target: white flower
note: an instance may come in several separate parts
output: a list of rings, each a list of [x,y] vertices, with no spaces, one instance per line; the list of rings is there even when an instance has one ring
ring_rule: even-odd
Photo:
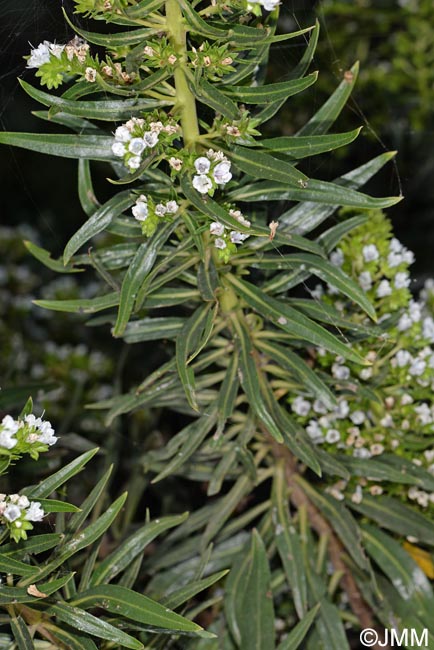
[[[248,238],[249,236],[248,234],[235,231],[230,231],[230,239],[232,243],[236,244],[240,244]]]
[[[366,381],[372,377],[373,371],[372,367],[368,367],[361,369],[359,375],[361,379]]]
[[[18,519],[21,515],[21,510],[17,505],[9,504],[5,509],[3,513],[3,515],[9,522],[13,522]]]
[[[357,410],[352,413],[351,412],[350,418],[352,422],[356,425],[362,424],[365,420],[365,414],[362,410]]]
[[[251,227],[251,222],[244,217],[240,210],[229,209],[229,213],[230,215],[235,218],[238,222],[247,227]]]
[[[220,238],[216,238],[214,242],[214,244],[217,249],[224,250],[227,246],[227,245],[224,239]]]
[[[209,172],[211,165],[210,161],[208,158],[201,156],[195,160],[194,165],[197,172],[197,173],[201,175],[206,174]]]
[[[134,156],[128,161],[128,165],[130,169],[131,170],[135,170],[139,168],[142,161],[140,156]]]
[[[332,252],[330,256],[330,262],[335,266],[340,267],[343,265],[344,259],[344,255],[341,249],[337,248],[336,251]]]
[[[401,397],[401,405],[408,405],[412,403],[413,403],[413,399],[410,394],[406,393]]]
[[[54,55],[56,58],[60,59],[61,55],[65,48],[65,45],[55,44],[57,43],[51,43],[49,47],[50,51],[50,53]]]
[[[149,127],[152,132],[156,132],[158,135],[164,128],[164,126],[162,122],[160,121],[156,121],[158,122],[151,122],[149,125]]]
[[[214,222],[210,224],[210,234],[218,236],[222,236],[224,233],[225,228],[224,225],[219,222]]]
[[[411,300],[409,306],[409,315],[411,319],[414,323],[419,322],[421,319],[421,305],[417,302],[413,300]]]
[[[325,414],[327,413],[327,409],[325,405],[321,400],[317,399],[313,402],[313,409],[316,413],[321,414]]]
[[[343,399],[341,399],[338,403],[338,404],[337,408],[333,411],[338,419],[345,419],[348,415],[350,410],[349,407],[347,400]]]
[[[165,205],[160,203],[155,206],[155,214],[160,217],[162,217],[166,214],[167,210],[167,209]]]
[[[353,450],[353,456],[357,458],[366,459],[371,457],[371,453],[368,449],[361,447],[363,448],[358,448]]]
[[[147,146],[142,138],[132,138],[129,143],[128,145],[128,149],[129,151],[137,156],[141,154],[145,148]]]
[[[126,148],[124,143],[117,141],[115,141],[112,146],[111,148],[114,155],[118,157],[122,157],[124,156],[126,152]]]
[[[6,429],[1,431],[0,432],[0,447],[6,448],[7,449],[11,449],[17,444],[17,440],[13,437],[13,433]]]
[[[398,289],[407,288],[410,284],[410,280],[409,276],[407,272],[398,272],[395,277],[395,287]]]
[[[423,403],[413,409],[418,415],[417,420],[423,425],[431,424],[433,421],[431,410],[427,403]]]
[[[365,291],[369,291],[372,287],[372,280],[371,275],[369,271],[363,271],[359,276],[359,284],[361,288]]]
[[[424,372],[426,368],[426,363],[424,360],[415,358],[417,359],[414,359],[409,369],[409,371],[410,375],[415,376],[421,376]]]
[[[384,447],[382,444],[376,443],[372,445],[371,444],[370,449],[371,453],[373,456],[382,454],[383,453],[385,448]]]
[[[313,298],[318,300],[321,299],[324,294],[324,290],[322,285],[318,284],[317,284],[313,290],[310,290],[310,294]]]
[[[179,207],[179,206],[175,200],[171,200],[166,203],[166,209],[167,213],[171,214],[175,214],[178,211]]]
[[[292,409],[297,415],[302,416],[307,416],[311,409],[311,403],[307,400],[306,400],[301,396],[297,396],[292,403]]]
[[[382,298],[391,295],[392,291],[392,289],[388,280],[382,280],[378,286],[377,289],[376,293],[377,297]]]
[[[410,364],[412,360],[412,355],[406,350],[399,350],[395,357],[394,358],[395,364],[400,368],[404,367]]]
[[[336,363],[332,365],[332,373],[335,378],[339,380],[345,380],[349,379],[350,375],[350,369],[345,366]]]
[[[14,420],[10,415],[6,415],[2,420],[1,425],[1,427],[8,431],[11,435],[13,435],[18,431],[20,427],[20,423],[19,422]]]
[[[30,503],[28,498],[26,497],[28,496],[22,495],[24,496],[19,496],[17,503],[17,505],[21,508],[26,508],[28,507]]]
[[[228,161],[222,161],[216,165],[213,171],[213,177],[216,183],[222,185],[227,183],[231,180],[232,176],[230,171],[231,163]]]
[[[413,252],[409,250],[406,249],[403,254],[403,260],[405,263],[410,265],[411,263],[412,265],[415,260],[415,257]]]
[[[145,221],[148,216],[148,206],[146,200],[139,200],[142,199],[146,199],[146,197],[142,196],[136,202],[136,204],[132,208],[132,212],[134,217],[139,221]]]
[[[434,320],[431,316],[427,316],[429,317],[424,318],[422,326],[422,334],[423,338],[430,340],[432,342],[434,342]]]
[[[158,138],[158,133],[154,131],[144,132],[143,139],[146,147],[153,148],[158,143],[159,137]]]
[[[379,258],[379,252],[377,248],[374,244],[368,244],[370,245],[365,245],[362,250],[363,257],[366,262],[377,261]]]
[[[324,438],[322,431],[317,421],[312,419],[306,427],[306,431],[309,437],[312,441],[316,443],[323,442]]]
[[[409,329],[413,324],[412,320],[408,314],[404,313],[400,318],[398,323],[397,328],[400,331],[405,331]]]
[[[125,125],[120,125],[115,131],[115,139],[120,142],[124,143],[128,142],[131,138],[131,134],[129,130]]]
[[[333,444],[339,441],[341,437],[339,431],[335,429],[330,429],[326,432],[326,436],[325,438],[327,443]]]
[[[96,81],[97,72],[95,68],[89,67],[87,67],[85,71],[85,78],[88,82],[93,83]]]
[[[27,68],[38,68],[45,63],[49,62],[50,58],[50,49],[51,43],[45,40],[36,47],[38,48],[33,48],[30,53],[30,56],[27,62]]]
[[[400,264],[404,262],[404,256],[400,253],[390,252],[387,258],[388,267],[393,268],[400,265]]]
[[[362,502],[363,496],[362,487],[359,485],[357,485],[354,492],[351,497],[351,501],[355,504],[359,504]]]
[[[199,193],[203,194],[207,194],[210,189],[212,189],[213,185],[211,180],[208,176],[204,175],[195,175],[192,182],[193,186]]]
[[[45,422],[40,428],[41,433],[39,436],[39,442],[46,444],[50,446],[56,443],[58,439],[54,434],[54,431],[49,422]]]
[[[44,510],[41,507],[40,502],[31,502],[29,507],[26,512],[25,517],[26,520],[34,522],[38,522],[42,520],[45,514]]]

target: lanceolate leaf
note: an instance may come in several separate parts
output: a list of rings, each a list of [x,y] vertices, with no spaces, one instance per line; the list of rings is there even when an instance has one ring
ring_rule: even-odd
[[[58,488],[79,472],[91,459],[99,450],[97,447],[83,454],[71,462],[43,481],[39,485],[23,489],[22,493],[32,499],[43,498],[47,497]]]
[[[92,588],[82,593],[72,601],[72,605],[85,609],[100,606],[114,614],[145,624],[172,630],[194,633],[203,633],[202,627],[174,612],[150,598],[119,585],[101,585]]]
[[[74,159],[85,158],[92,160],[114,161],[114,157],[111,150],[114,139],[106,136],[92,135],[52,134],[29,133],[0,132],[0,144],[10,145],[41,153]]]
[[[64,263],[67,264],[75,252],[80,248],[94,236],[104,230],[112,221],[112,220],[134,204],[134,200],[129,191],[124,191],[118,193],[98,209],[92,215],[71,238],[67,244],[64,251]]]
[[[168,223],[161,226],[151,238],[140,246],[126,274],[122,285],[118,315],[116,323],[112,333],[116,337],[121,336],[124,332],[132,312],[140,288],[153,266],[160,249],[174,228],[176,223]]]
[[[283,465],[281,464],[276,470],[273,488],[273,504],[275,508],[274,521],[274,534],[277,547],[285,572],[288,583],[291,589],[292,598],[299,618],[303,620],[307,610],[307,578],[304,566],[299,535],[293,522],[290,518],[288,506],[288,497]]]
[[[58,619],[80,631],[98,638],[107,640],[126,648],[133,650],[143,650],[144,647],[142,643],[131,636],[123,632],[119,627],[115,627],[102,619],[90,614],[81,608],[75,607],[60,601],[48,608],[47,613],[56,616]]]
[[[23,618],[14,614],[10,618],[10,623],[12,632],[18,648],[18,650],[35,650],[34,644],[28,628]]]
[[[319,603],[307,613],[303,618],[291,631],[285,639],[278,647],[277,650],[297,650],[309,631],[316,617],[320,607]]]
[[[35,300],[34,304],[40,307],[51,310],[64,312],[77,313],[96,313],[119,304],[119,292],[113,292],[104,296],[88,299],[58,300]]]
[[[317,72],[300,79],[281,83],[269,84],[252,88],[245,86],[224,86],[224,93],[228,95],[236,101],[251,104],[268,104],[281,99],[286,99],[304,90],[313,84],[317,78]]]
[[[322,327],[289,306],[285,302],[279,301],[267,295],[253,285],[228,273],[227,278],[239,295],[254,309],[272,321],[274,325],[283,329],[293,336],[310,342],[315,345],[324,347],[335,353],[358,363],[365,363],[357,354]]]
[[[172,100],[167,101],[137,98],[135,99],[111,100],[79,101],[67,100],[57,96],[46,93],[35,88],[21,79],[20,82],[25,91],[34,99],[46,106],[54,107],[58,110],[75,116],[106,121],[120,121],[128,119],[135,113],[139,114],[144,111],[151,110],[161,106],[171,106]],[[110,143],[114,143],[113,138]]]
[[[250,548],[236,564],[232,569],[227,582],[227,595],[225,601],[226,615],[233,635],[237,642],[238,647],[253,650],[271,650],[275,648],[274,635],[275,637],[273,603],[270,585],[271,576],[265,546],[258,532],[254,530],[252,534]]]
[[[284,154],[290,158],[299,159],[312,156],[331,151],[348,144],[355,140],[361,131],[361,127],[345,133],[328,135],[310,136],[298,136],[280,137],[269,139],[261,139],[260,144],[271,152]]]
[[[202,103],[213,108],[216,112],[221,114],[228,119],[233,120],[239,119],[240,115],[240,111],[235,103],[221,91],[203,79],[199,84],[195,84],[193,80],[190,81],[190,86],[197,99]]]
[[[26,248],[34,257],[48,268],[59,273],[65,274],[72,273],[82,272],[84,270],[79,268],[75,268],[71,265],[65,266],[61,260],[56,260],[52,258],[50,253],[44,249],[29,241],[23,241]]]
[[[330,128],[341,112],[351,94],[357,79],[359,68],[359,64],[355,63],[350,70],[344,73],[344,78],[338,87],[330,97],[315,114],[299,131],[297,135],[319,135],[327,133]]]
[[[307,182],[308,178],[301,172],[292,165],[272,157],[271,155],[260,152],[255,149],[249,149],[237,146],[234,146],[228,153],[231,160],[240,170],[254,177],[259,178],[267,179],[297,187],[297,184]]]

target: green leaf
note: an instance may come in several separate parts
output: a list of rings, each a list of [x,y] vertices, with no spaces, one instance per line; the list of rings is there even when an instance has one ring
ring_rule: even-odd
[[[232,39],[231,44],[232,47],[243,50],[251,46],[256,50],[260,46],[288,40],[301,36],[313,30],[313,26],[285,34],[274,35],[274,24],[272,30],[268,25],[264,30],[261,26],[251,27],[245,25],[234,23],[229,28],[226,38]],[[236,62],[240,61],[237,58]],[[299,74],[299,77],[304,76]]]
[[[26,588],[2,586],[0,589],[0,605],[8,605],[18,603],[33,603],[44,599],[44,597],[31,595]],[[38,590],[47,597],[54,594],[67,584],[75,574],[71,572],[59,578],[49,582],[36,585]]]
[[[0,132],[0,144],[9,145],[41,153],[63,157],[76,159],[85,158],[92,160],[114,161],[114,158],[111,149],[113,142],[113,138],[96,135],[52,134],[29,133],[7,132]]]
[[[101,206],[95,195],[90,170],[90,163],[88,159],[80,158],[78,162],[78,191],[80,203],[87,216],[92,216],[96,210]]]
[[[434,596],[430,582],[422,570],[397,541],[377,528],[364,524],[362,533],[365,547],[368,553],[390,580],[402,598],[406,601],[413,600],[417,605],[419,615],[423,613],[427,620],[432,620],[432,611],[434,603]]]
[[[321,493],[315,489],[306,481],[297,476],[297,481],[301,486],[303,490],[316,507],[320,509],[333,528],[352,558],[361,569],[368,569],[368,563],[361,544],[361,538],[360,531],[354,518],[347,508],[341,503],[332,497],[325,493]]]
[[[11,556],[18,555],[21,557],[28,555],[41,553],[58,545],[64,535],[53,533],[50,534],[34,535],[26,540],[21,540],[18,544],[14,542],[14,543],[2,545],[1,550],[3,555]]]
[[[241,86],[225,86],[224,91],[229,97],[240,103],[253,104],[269,104],[277,100],[286,99],[304,90],[316,82],[319,73],[315,72],[306,77],[281,83],[269,84],[262,86],[255,87]]]
[[[201,17],[193,8],[188,0],[178,0],[181,6],[186,19],[186,28],[192,32],[204,36],[209,39],[222,38],[226,40],[227,36],[226,30],[217,29],[201,18]]]
[[[315,275],[320,279],[332,285],[351,300],[357,304],[374,320],[376,320],[376,316],[374,308],[358,284],[330,262],[319,257],[308,253],[299,253],[282,256],[265,256],[254,262],[254,266],[266,269],[275,269],[307,267],[305,272]]]
[[[280,137],[268,139],[263,139],[259,142],[263,147],[275,153],[281,153],[296,160],[332,151],[340,147],[346,146],[357,138],[360,132],[362,127],[345,133],[314,136],[298,136]]]
[[[265,317],[272,321],[274,325],[286,331],[293,336],[325,348],[333,352],[357,363],[364,363],[363,359],[357,354],[322,327],[285,303],[272,298],[253,285],[231,274],[227,274],[227,278],[240,297],[244,299],[248,305]]]
[[[270,434],[279,442],[283,441],[282,432],[270,413],[262,397],[261,392],[259,377],[262,373],[253,355],[253,346],[250,339],[249,333],[245,324],[233,318],[233,323],[239,342],[240,353],[239,366],[239,373],[241,384],[247,397],[250,406],[255,414],[267,429]]]
[[[23,80],[19,79],[20,84],[29,96],[44,105],[69,114],[90,119],[109,121],[122,121],[130,118],[134,114],[141,114],[142,112],[152,110],[158,107],[172,105],[173,101],[169,100],[165,101],[159,100],[147,99],[138,97],[133,99],[111,100],[84,101],[68,100],[45,92],[35,88]],[[115,141],[111,138],[111,145]]]
[[[31,254],[35,258],[48,268],[59,273],[65,274],[82,272],[84,269],[77,269],[70,266],[65,266],[61,260],[54,260],[49,252],[27,240],[24,240],[24,244],[26,248]]]
[[[328,650],[350,650],[345,629],[342,622],[339,609],[336,606],[324,599],[321,602],[320,614],[316,621],[316,628],[322,646]]]
[[[74,535],[77,530],[81,528],[84,523],[104,491],[112,471],[113,467],[111,465],[88,495],[81,505],[79,511],[71,517],[67,525],[64,535],[64,544],[68,539],[68,537]]]
[[[200,580],[195,581],[170,592],[168,596],[162,598],[161,603],[166,606],[172,608],[176,608],[185,603],[202,591],[209,588],[228,574],[229,570],[223,570]]]
[[[35,650],[35,648],[28,628],[25,622],[21,616],[14,615],[10,617],[10,624],[12,632],[18,648],[18,650]]]
[[[193,79],[189,79],[189,85],[191,90],[199,102],[214,109],[218,113],[230,120],[238,120],[240,117],[240,111],[236,104],[228,97],[223,92],[219,90],[213,85],[203,79],[197,84]]]
[[[0,556],[0,572],[21,576],[32,575],[34,572],[34,567],[28,564],[21,561],[5,555],[2,553]]]
[[[111,553],[98,565],[91,578],[90,583],[92,587],[100,584],[109,582],[132,563],[154,539],[167,530],[179,525],[185,521],[188,515],[186,513],[181,515],[164,517],[150,522],[142,526],[136,531],[122,542],[116,550]]]
[[[232,633],[239,647],[251,650],[271,650],[275,648],[274,613],[271,585],[271,575],[265,546],[258,532],[254,530],[251,537],[250,549],[240,557],[231,570],[226,585],[225,612]]]
[[[217,417],[215,409],[205,413],[199,418],[182,429],[177,435],[186,437],[186,440],[180,449],[157,476],[152,481],[153,485],[158,482],[176,472],[176,470],[189,460],[193,453],[196,451],[210,431],[215,425]]]
[[[21,491],[29,498],[34,499],[43,498],[47,497],[59,487],[65,483],[82,470],[82,469],[95,455],[99,450],[99,448],[95,448],[86,452],[66,465],[43,481],[38,486],[28,487]]]
[[[297,183],[304,183],[308,181],[308,177],[301,172],[292,165],[288,163],[275,158],[268,154],[235,145],[227,154],[235,165],[242,171],[256,178],[260,178],[282,183],[288,185],[297,187]]]
[[[95,313],[118,305],[120,300],[118,292],[112,292],[112,293],[97,297],[88,299],[56,300],[36,300],[32,302],[39,307],[56,311],[74,313]]]
[[[357,79],[359,68],[359,64],[355,63],[350,70],[344,73],[344,78],[337,88],[330,97],[315,114],[299,131],[297,135],[303,136],[314,135],[321,135],[327,133],[330,128],[341,112],[351,94]]]
[[[49,499],[39,499],[40,504],[44,511],[48,513],[53,512],[71,512],[75,513],[80,511],[80,509],[72,504],[65,502],[57,500]]]
[[[119,215],[134,204],[134,200],[129,191],[125,190],[115,195],[99,208],[92,215],[79,229],[70,239],[65,248],[64,253],[64,262],[66,265],[76,251],[93,237],[102,231]]]
[[[204,630],[195,623],[179,615],[157,602],[143,595],[118,585],[101,585],[92,588],[82,593],[72,601],[72,605],[82,608],[104,607],[104,609],[116,615],[125,617],[143,624],[188,633],[200,633]]]
[[[120,301],[117,319],[113,331],[113,336],[118,337],[123,334],[133,310],[137,295],[141,286],[144,282],[146,277],[151,270],[157,257],[159,251],[175,227],[177,222],[173,222],[161,225],[149,240],[141,244],[125,275],[121,290]]]
[[[320,604],[318,604],[310,610],[303,618],[290,632],[286,638],[282,641],[277,650],[297,650],[309,631],[316,617],[320,607]]]
[[[176,339],[176,359],[178,374],[189,404],[194,410],[199,411],[195,393],[195,382],[194,373],[189,364],[203,346],[202,341],[208,339],[211,333],[213,325],[213,314],[210,309],[212,303],[208,302],[199,307],[184,324]]]
[[[57,639],[62,643],[70,650],[98,650],[98,649],[94,642],[88,637],[77,634],[75,630],[66,628],[68,627],[63,625],[62,629],[50,623],[45,623],[45,626],[53,635]]]
[[[300,540],[294,524],[291,520],[288,507],[288,494],[283,463],[276,468],[273,486],[273,512],[274,536],[278,552],[281,559],[296,611],[299,618],[303,619],[307,611],[307,580]]]
[[[396,499],[391,497],[386,496],[372,497],[368,495],[364,495],[361,504],[348,503],[349,507],[377,522],[381,526],[406,537],[411,536],[416,537],[420,542],[434,547],[434,526],[433,522],[417,511],[405,505]]]
[[[288,347],[284,347],[274,342],[261,338],[256,341],[257,347],[268,355],[282,367],[285,368],[295,375],[302,386],[306,387],[316,398],[321,400],[328,408],[333,409],[337,404],[335,396],[322,380],[299,355],[291,351]]]
[[[123,632],[118,628],[91,614],[80,608],[72,606],[66,603],[59,602],[47,608],[46,613],[54,616],[61,621],[72,626],[77,630],[96,637],[99,639],[105,639],[126,648],[133,650],[143,650],[144,647],[142,643],[131,636]]]
[[[238,354],[238,350],[235,349],[231,354],[225,376],[220,389],[217,404],[218,421],[217,424],[216,437],[220,435],[223,432],[226,422],[231,416],[233,412],[236,398],[238,394],[239,383],[238,376],[238,367],[239,363]]]
[[[143,43],[145,45],[145,41],[159,32],[159,28],[141,28],[113,33],[97,33],[79,28],[78,26],[70,21],[65,10],[63,12],[65,18],[74,31],[88,42],[110,49],[111,48],[130,46]]]
[[[134,321],[130,321],[126,326],[122,338],[128,343],[135,343],[145,341],[149,341],[165,339],[174,339],[179,336],[185,323],[185,319],[178,317],[158,317],[154,318],[145,318]]]
[[[389,454],[383,454],[380,456],[367,459],[360,459],[344,455],[339,456],[339,460],[350,470],[351,474],[358,476],[368,477],[369,480],[380,481],[388,481],[399,484],[405,484],[414,485],[431,492],[434,491],[434,476],[424,469],[415,465],[414,463],[407,459]]]

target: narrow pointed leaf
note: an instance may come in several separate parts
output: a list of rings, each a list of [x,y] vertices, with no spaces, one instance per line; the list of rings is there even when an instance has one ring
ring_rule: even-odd
[[[284,641],[281,642],[277,649],[278,650],[296,650],[298,649],[308,633],[319,611],[320,605],[318,604],[307,613],[288,634]]]
[[[81,455],[36,486],[32,486],[22,490],[23,494],[32,499],[43,498],[47,497],[59,487],[68,481],[75,475],[80,472],[83,467],[88,463],[99,450],[99,448],[95,448]]]
[[[354,141],[358,136],[361,130],[361,127],[345,133],[327,135],[311,136],[296,136],[280,137],[268,139],[263,139],[259,142],[264,148],[274,153],[281,153],[296,160],[334,150],[340,147],[345,146]]]
[[[41,262],[45,266],[50,269],[59,273],[65,274],[82,272],[84,269],[76,268],[70,265],[65,266],[62,260],[56,260],[52,258],[50,253],[44,249],[29,241],[24,241],[24,245],[34,258]]]
[[[252,88],[247,86],[224,86],[224,93],[237,102],[242,102],[248,104],[268,104],[274,101],[284,99],[303,91],[314,83],[317,79],[318,73],[315,72],[303,78],[286,82],[265,85]]]
[[[114,158],[111,148],[114,139],[106,136],[92,135],[54,134],[27,133],[11,132],[0,132],[0,144],[9,145],[41,153],[63,157],[76,159],[85,158],[92,160],[100,160],[112,162]]]
[[[118,305],[120,300],[118,292],[113,292],[104,296],[88,299],[56,300],[34,300],[34,304],[42,308],[56,311],[74,313],[95,313]]]

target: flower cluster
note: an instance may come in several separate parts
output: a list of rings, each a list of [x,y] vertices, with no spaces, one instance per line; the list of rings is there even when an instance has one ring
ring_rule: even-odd
[[[143,234],[150,237],[154,232],[160,220],[168,217],[172,218],[179,210],[179,206],[175,200],[171,200],[164,202],[155,203],[152,198],[141,194],[137,199],[135,204],[132,208],[132,213],[134,217],[141,225]]]
[[[96,67],[99,67],[99,62],[90,55],[90,50],[88,42],[76,36],[70,41],[64,45],[44,41],[31,50],[30,54],[27,58],[27,67],[37,69],[36,76],[41,78],[41,84],[45,85],[49,88],[56,88],[63,83],[64,75],[78,75],[83,78],[94,81],[96,80],[90,70],[94,71],[96,77]]]
[[[228,52],[229,44],[219,46],[213,43],[205,42],[197,48],[193,47],[188,53],[190,64],[192,68],[200,68],[201,74],[211,81],[219,81],[221,77],[230,72],[233,72],[235,69],[232,65],[237,54]]]
[[[57,438],[49,421],[45,421],[39,418],[30,413],[16,420],[11,415],[6,415],[2,420],[0,426],[0,452],[3,456],[7,455],[11,457],[16,458],[23,454],[28,453],[32,458],[37,459],[40,453],[46,451],[48,447],[56,443]]]
[[[213,196],[215,189],[219,186],[223,186],[229,182],[232,178],[231,167],[231,163],[221,151],[214,151],[210,149],[205,156],[200,156],[194,160],[194,166],[196,173],[193,177],[192,185],[199,193]]]
[[[434,319],[430,311],[434,304],[434,282],[429,280],[417,299],[410,294],[408,266],[415,260],[413,254],[391,235],[391,225],[382,213],[374,212],[366,225],[357,228],[343,239],[338,248],[330,256],[330,262],[340,267],[364,289],[380,316],[378,328],[373,328],[370,319],[333,287],[318,285],[312,293],[319,303],[334,307],[342,318],[359,329],[357,337],[348,344],[370,365],[361,366],[317,347],[314,356],[317,368],[330,374],[334,385],[338,405],[332,410],[313,396],[303,393],[290,399],[291,409],[313,443],[323,446],[327,451],[349,455],[356,459],[368,459],[376,456],[401,457],[434,475],[434,451],[430,448],[434,429]],[[343,487],[343,481],[329,489],[336,498],[344,498],[344,488],[355,503],[360,503],[366,490],[372,495],[381,495],[383,488],[369,478],[355,478]],[[395,487],[396,493],[428,508],[434,499],[428,491]],[[345,335],[351,338],[351,328]]]
[[[214,245],[218,252],[219,256],[225,263],[228,262],[231,255],[236,252],[236,245],[242,244],[250,235],[249,234],[230,229],[220,222],[215,221],[210,224],[210,233],[214,238]],[[228,213],[242,225],[248,228],[252,225],[242,214],[240,210],[230,209]]]
[[[34,501],[30,501],[26,496],[17,494],[5,495],[7,494],[0,494],[0,522],[7,527],[12,538],[16,542],[27,538],[27,531],[33,529],[32,522],[41,522],[45,514],[40,502]]]
[[[141,165],[145,156],[151,153],[157,153],[161,151],[167,152],[167,147],[171,145],[174,139],[179,136],[180,127],[163,113],[164,124],[160,119],[154,120],[152,116],[145,119],[133,117],[124,124],[118,127],[114,134],[115,140],[112,146],[112,151],[115,156],[123,159],[125,166],[132,172],[136,171]]]

